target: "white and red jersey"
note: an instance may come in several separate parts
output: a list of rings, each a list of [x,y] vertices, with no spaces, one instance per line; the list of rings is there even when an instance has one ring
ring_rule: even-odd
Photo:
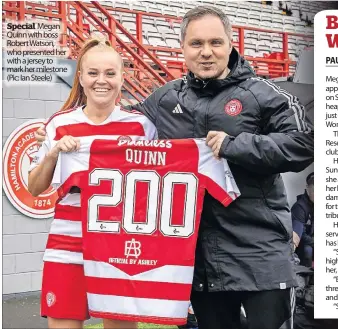
[[[61,195],[67,193],[71,187],[78,186],[81,190],[81,206],[83,225],[84,268],[85,272],[90,315],[96,317],[167,324],[182,324],[186,322],[193,274],[195,249],[205,190],[226,206],[240,195],[226,160],[216,160],[204,140],[184,140],[122,141],[108,141],[96,140],[87,144],[81,143],[81,164],[73,154],[62,154],[61,162],[62,182],[66,182],[58,189]]]
[[[134,111],[126,111],[117,106],[105,121],[99,124],[93,124],[83,112],[83,107],[80,107],[66,111],[58,112],[51,117],[46,124],[46,138],[31,166],[30,171],[34,169],[43,159],[48,152],[63,136],[68,135],[75,137],[81,137],[81,143],[88,143],[97,138],[109,140],[124,139],[128,140],[149,139],[153,139],[158,135],[155,126],[141,113]],[[82,241],[82,234],[80,206],[80,194],[77,192],[71,192],[59,199],[55,207],[55,212],[54,219],[51,226],[44,256],[44,261],[78,264],[83,264]],[[61,152],[55,170],[54,177],[62,177],[60,162]],[[77,161],[81,162],[81,152],[76,157]],[[52,185],[57,189],[58,185],[55,180]]]

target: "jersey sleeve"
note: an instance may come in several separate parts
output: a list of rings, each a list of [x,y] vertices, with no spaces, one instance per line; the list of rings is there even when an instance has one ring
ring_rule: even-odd
[[[153,140],[158,138],[158,135],[156,127],[149,119],[145,117],[146,121],[147,121],[145,125],[145,139],[148,140]]]
[[[60,183],[57,184],[57,190],[59,198],[64,198],[70,191],[72,187],[78,187],[81,191],[84,187],[84,183],[88,175],[87,171],[82,171],[80,172],[75,172],[68,177],[64,182]]]
[[[205,183],[205,187],[211,195],[225,206],[227,206],[235,199],[240,196],[240,192],[231,172],[231,171],[227,162],[225,159],[216,159],[213,154],[210,148],[205,144],[205,140],[196,140],[199,150],[199,165],[198,172],[203,176]]]
[[[56,128],[54,123],[52,119],[45,127],[46,129],[46,138],[44,142],[42,144],[37,154],[33,160],[29,169],[29,172],[36,168],[43,160],[48,152],[56,145],[57,141],[54,140],[56,133]],[[52,187],[56,189],[60,186],[59,182],[61,173],[60,162],[61,153],[60,153],[55,167],[51,184]]]
[[[83,137],[80,140],[80,147],[79,151],[73,152],[68,153],[60,152],[58,162],[54,172],[52,183],[53,187],[58,190],[58,194],[62,197],[68,193],[71,187],[76,186],[82,189],[84,181],[83,182],[84,173],[88,170],[89,166],[90,150],[91,141],[89,141],[89,138]]]
[[[42,162],[46,155],[51,149],[54,145],[53,141],[55,134],[55,128],[53,123],[51,120],[46,127],[46,138],[44,142],[42,144],[34,158],[29,168],[29,172],[30,172],[34,169]]]
[[[45,140],[40,147],[37,153],[34,157],[30,165],[28,172],[30,172],[34,169],[41,163],[48,152],[49,152],[50,148],[50,144],[48,140]]]

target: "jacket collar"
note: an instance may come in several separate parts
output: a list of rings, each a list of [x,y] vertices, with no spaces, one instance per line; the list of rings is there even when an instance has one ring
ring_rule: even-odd
[[[314,207],[313,206],[314,204],[310,199],[306,190],[305,190],[303,194],[297,196],[297,201],[300,201],[301,200],[310,206]]]

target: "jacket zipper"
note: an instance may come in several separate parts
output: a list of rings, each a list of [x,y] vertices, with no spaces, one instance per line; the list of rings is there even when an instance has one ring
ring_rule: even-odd
[[[209,114],[211,100],[209,99],[207,104],[205,116],[205,122],[206,136],[209,131],[208,126],[208,112]]]

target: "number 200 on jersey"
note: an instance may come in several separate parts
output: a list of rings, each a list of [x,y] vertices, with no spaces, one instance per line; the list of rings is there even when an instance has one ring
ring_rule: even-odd
[[[124,199],[124,208],[122,222],[123,229],[130,234],[150,234],[154,233],[158,225],[161,232],[165,236],[188,237],[193,234],[195,227],[194,223],[195,219],[198,179],[193,173],[183,173],[171,172],[164,176],[162,180],[157,171],[143,171],[133,170],[124,176],[119,170],[107,169],[95,169],[90,173],[89,180],[89,186],[98,186],[101,180],[108,180],[112,181],[112,191],[110,195],[94,195],[89,199],[88,210],[88,231],[111,233],[120,233],[121,222],[116,222],[104,220],[98,220],[99,206],[117,206]],[[136,185],[138,181],[146,182],[149,184],[148,195],[147,217],[144,223],[135,223],[134,218],[134,212]],[[173,192],[175,184],[186,184],[185,204],[183,218],[183,224],[177,231],[177,225],[171,225],[172,204],[174,196]],[[159,194],[162,189],[162,201],[159,206]],[[160,211],[159,222],[157,225],[158,210],[160,206]]]

